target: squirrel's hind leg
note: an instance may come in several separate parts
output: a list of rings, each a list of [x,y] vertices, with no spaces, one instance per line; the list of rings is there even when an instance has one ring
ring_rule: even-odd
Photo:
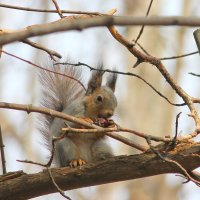
[[[68,138],[64,138],[64,139],[57,142],[56,147],[56,158],[59,163],[61,167],[67,166],[74,167],[80,166],[86,164],[86,161],[81,158],[80,157],[79,148],[73,142],[73,141]]]

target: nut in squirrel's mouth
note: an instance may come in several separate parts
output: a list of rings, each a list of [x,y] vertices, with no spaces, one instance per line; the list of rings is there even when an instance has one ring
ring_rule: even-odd
[[[114,125],[114,121],[110,118],[107,118],[99,117],[94,120],[94,124],[99,125],[97,126],[105,127],[103,128],[109,127]]]

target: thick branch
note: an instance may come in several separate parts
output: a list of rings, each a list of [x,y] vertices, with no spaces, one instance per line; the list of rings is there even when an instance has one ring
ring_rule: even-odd
[[[142,154],[127,156],[119,156],[101,162],[88,164],[80,168],[72,169],[67,167],[52,169],[52,174],[57,184],[64,190],[69,190],[84,187],[108,183],[127,180],[141,178],[167,173],[182,173],[179,167],[174,163],[165,162],[151,152],[147,152]],[[45,169],[44,171],[36,174],[22,174],[21,171],[19,177],[3,181],[0,177],[0,199],[13,199],[13,195],[17,199],[25,199],[56,192],[56,190],[49,177],[48,173]],[[168,152],[166,152],[166,146],[162,145],[157,147],[165,158],[176,161],[184,167],[188,172],[200,166],[200,143],[194,143],[186,141],[177,145],[175,149]]]
[[[115,25],[142,25],[161,26],[166,26],[170,25],[171,26],[175,25],[182,26],[200,26],[200,18],[196,17],[182,17],[178,16],[174,17],[158,17],[160,16],[148,17],[149,18],[144,17],[110,16],[93,16],[92,19],[90,15],[80,15],[75,17],[77,20],[69,20],[69,17],[65,17],[57,21],[47,24],[34,25],[21,30],[18,30],[15,32],[0,36],[0,45],[7,44],[12,42],[26,39],[30,37],[42,35],[52,33],[63,31],[72,30],[81,30],[92,27],[108,26]],[[83,19],[83,16],[87,18],[87,19]]]

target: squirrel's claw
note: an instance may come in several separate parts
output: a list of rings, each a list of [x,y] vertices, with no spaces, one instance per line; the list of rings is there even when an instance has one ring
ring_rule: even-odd
[[[74,159],[69,162],[69,166],[72,168],[77,168],[75,167],[81,166],[86,164],[86,161],[82,159]]]

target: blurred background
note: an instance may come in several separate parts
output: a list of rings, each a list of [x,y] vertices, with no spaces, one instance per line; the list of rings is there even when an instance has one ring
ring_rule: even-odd
[[[133,70],[136,59],[121,45],[112,37],[106,28],[91,28],[80,32],[74,31],[58,33],[30,39],[58,52],[63,56],[63,62],[68,55],[77,61],[84,62],[95,67],[99,61],[103,61],[106,68],[116,67],[120,71],[137,73],[153,85],[173,102],[180,103],[180,99],[163,78],[155,67],[148,64],[142,64]],[[177,113],[182,112],[179,122],[179,134],[186,134],[194,130],[193,120],[188,117],[189,110],[185,107],[175,107],[169,104],[144,83],[133,77],[119,76],[116,93],[118,98],[119,104],[114,120],[125,127],[157,136],[171,135],[175,134],[175,120]],[[113,199],[118,200],[168,200],[199,200],[200,189],[193,183],[182,184],[183,179],[174,175],[160,175],[154,177],[90,187],[66,192],[73,199],[80,200],[91,199],[98,200],[102,199],[109,200]],[[0,123],[4,139],[7,171],[23,170],[29,174],[43,170],[37,166],[17,162],[16,159],[26,159],[44,163],[48,154],[43,144],[41,136],[36,128],[37,122],[37,114],[29,114],[19,111],[0,109]],[[37,69],[26,63],[9,56],[2,54],[0,62],[0,101],[14,103],[39,105],[40,89],[37,77]],[[179,55],[198,50],[193,37],[193,31],[197,28],[175,27],[145,27],[144,32],[138,42],[152,55],[159,57]],[[65,10],[96,11],[105,13],[116,7],[118,15],[135,16],[145,16],[150,0],[114,0],[80,0],[57,0],[60,8]],[[200,79],[188,74],[189,72],[200,73],[200,59],[198,54],[186,58],[162,61],[174,78],[191,96],[200,97],[199,83]],[[0,24],[2,29],[19,29],[30,25],[50,22],[60,17],[56,14],[29,12],[4,8],[0,8]],[[187,16],[199,16],[200,0],[162,0],[158,1],[154,0],[153,4],[149,15],[170,16],[178,15]],[[19,42],[4,46],[4,50],[35,63],[41,65],[47,61],[48,55],[44,52]],[[0,0],[0,3],[33,8],[55,9],[52,1],[36,0],[32,1],[8,0]],[[115,140],[109,139],[116,155],[133,154],[139,152]],[[135,40],[141,27],[117,27],[120,33],[130,40]],[[57,193],[36,198],[37,200],[54,199],[65,199]],[[126,137],[145,144],[143,141],[132,135],[121,133]],[[84,68],[86,75],[90,73],[88,69]],[[0,174],[3,168],[0,164]]]

